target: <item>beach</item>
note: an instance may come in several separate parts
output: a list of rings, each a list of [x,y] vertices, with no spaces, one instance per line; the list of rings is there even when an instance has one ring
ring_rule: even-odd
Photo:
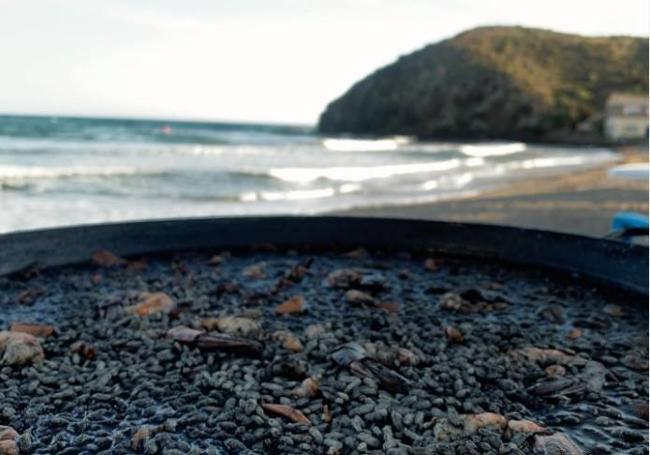
[[[648,180],[632,181],[607,176],[607,171],[612,165],[603,165],[592,169],[566,172],[510,183],[477,196],[431,203],[363,208],[337,212],[338,215],[423,219],[496,224],[580,234],[601,237],[610,231],[612,218],[618,211],[630,211],[648,214]],[[625,147],[619,149],[620,163],[647,162],[648,158],[647,149],[640,147]]]

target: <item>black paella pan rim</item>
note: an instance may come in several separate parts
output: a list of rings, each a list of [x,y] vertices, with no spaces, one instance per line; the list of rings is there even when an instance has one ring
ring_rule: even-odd
[[[224,248],[236,249],[268,243],[285,248],[309,247],[323,250],[362,247],[395,250],[410,250],[496,261],[532,268],[541,268],[597,280],[627,291],[648,295],[648,248],[615,241],[554,232],[494,225],[399,219],[322,216],[265,216],[261,217],[221,217],[159,220],[87,225],[19,232],[0,235],[0,275],[10,274],[30,266],[47,267],[83,263],[97,250],[106,249],[124,256]]]

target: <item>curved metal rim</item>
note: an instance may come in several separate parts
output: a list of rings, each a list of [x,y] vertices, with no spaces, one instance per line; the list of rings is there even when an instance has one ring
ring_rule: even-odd
[[[648,295],[648,249],[619,242],[545,231],[491,225],[383,218],[337,217],[333,216],[313,217],[276,217],[197,218],[86,225],[12,233],[0,235],[0,275],[10,274],[32,265],[43,267],[83,263],[98,249],[107,249],[126,256],[199,249],[242,248],[256,244],[271,243],[281,247],[297,247],[306,245],[322,248],[354,248],[358,247],[418,250],[496,260],[524,266],[550,269],[592,278],[637,293]]]

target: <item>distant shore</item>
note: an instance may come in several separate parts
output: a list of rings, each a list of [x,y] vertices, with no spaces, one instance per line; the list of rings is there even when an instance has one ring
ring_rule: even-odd
[[[361,208],[334,212],[338,215],[410,218],[498,224],[574,233],[600,237],[610,231],[612,216],[620,211],[648,212],[648,181],[629,181],[606,176],[609,165],[597,168],[516,182],[473,197],[422,204]],[[647,149],[635,147],[623,147],[618,150],[621,156],[621,163],[648,162]]]

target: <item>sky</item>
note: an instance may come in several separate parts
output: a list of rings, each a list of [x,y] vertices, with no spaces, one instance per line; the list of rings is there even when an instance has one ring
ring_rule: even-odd
[[[280,123],[314,124],[328,102],[344,93],[356,80],[414,50],[479,25],[523,25],[589,35],[626,35],[649,36],[649,1],[641,0],[317,0],[0,0],[0,113],[245,121]]]

